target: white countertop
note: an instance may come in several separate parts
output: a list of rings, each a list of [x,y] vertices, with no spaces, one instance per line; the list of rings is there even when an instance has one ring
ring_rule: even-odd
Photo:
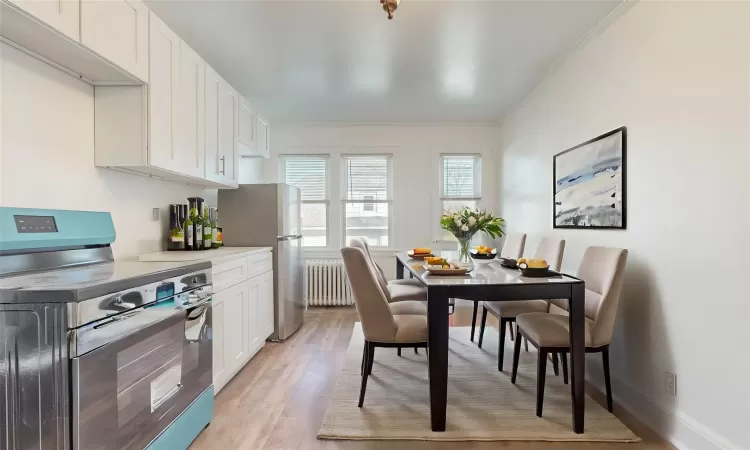
[[[200,251],[165,251],[140,255],[138,261],[147,262],[154,262],[158,261],[169,262],[183,262],[203,260],[213,260],[233,257],[234,256],[247,255],[255,253],[271,251],[273,247],[220,247],[222,248]]]

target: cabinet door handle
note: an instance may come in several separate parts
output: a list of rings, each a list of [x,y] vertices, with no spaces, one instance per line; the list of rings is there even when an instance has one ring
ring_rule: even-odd
[[[221,170],[220,172],[223,176],[225,173],[225,158],[223,155],[220,159],[221,163]]]

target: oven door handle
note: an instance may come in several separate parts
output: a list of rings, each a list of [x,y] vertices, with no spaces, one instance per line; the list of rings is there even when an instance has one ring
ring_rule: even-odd
[[[211,296],[198,303],[189,307],[186,311],[185,322],[185,339],[190,343],[200,343],[206,319],[206,312],[210,306]]]

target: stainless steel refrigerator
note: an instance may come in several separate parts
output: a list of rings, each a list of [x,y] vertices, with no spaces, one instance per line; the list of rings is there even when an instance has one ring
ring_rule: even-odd
[[[270,339],[276,341],[283,341],[293,334],[302,324],[304,315],[301,219],[301,198],[299,189],[286,183],[240,185],[237,189],[219,191],[218,198],[219,217],[225,246],[273,247],[274,303],[275,327]]]

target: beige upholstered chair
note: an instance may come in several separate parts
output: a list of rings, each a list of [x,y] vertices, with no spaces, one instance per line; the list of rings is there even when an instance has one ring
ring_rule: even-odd
[[[365,340],[362,363],[362,382],[358,406],[362,407],[364,399],[367,381],[368,377],[372,370],[375,347],[395,347],[399,349],[404,347],[427,348],[428,328],[427,316],[423,315],[395,315],[392,311],[387,291],[379,281],[376,268],[371,265],[363,250],[359,248],[347,247],[341,250],[346,270],[354,296],[356,308],[361,322]]]
[[[499,255],[500,257],[518,259],[523,255],[527,235],[524,233],[508,233],[506,237],[503,247]]]
[[[545,300],[527,300],[523,301],[483,302],[483,308],[479,334],[478,345],[481,349],[488,311],[500,321],[500,333],[498,357],[498,371],[503,370],[506,327],[509,326],[511,335],[513,336],[512,325],[519,314],[533,312],[547,313],[549,308],[549,302]],[[552,270],[559,271],[561,266],[565,244],[565,240],[548,238],[542,238],[533,257],[547,260]]]
[[[584,254],[577,276],[585,282],[585,344],[587,353],[602,352],[608,411],[613,412],[608,352],[614,329],[615,320],[624,278],[627,255],[626,249],[600,247],[589,247]],[[524,336],[538,349],[537,416],[541,417],[542,411],[547,355],[551,352],[555,357],[559,353],[562,357],[564,375],[567,380],[567,354],[569,350],[569,316],[539,312],[519,314],[516,319],[517,331],[513,359],[512,382],[515,383],[520,349],[520,337]],[[554,301],[560,306],[568,302]]]
[[[377,264],[372,257],[369,250],[369,246],[364,239],[356,238],[352,238],[349,244],[353,247],[361,249],[365,254],[369,264],[375,268],[378,279],[386,288],[389,293],[389,301],[393,303],[407,301],[417,302],[417,304],[391,306],[395,307],[394,314],[404,314],[410,311],[413,313],[427,314],[427,309],[425,305],[418,302],[427,301],[427,292],[425,287],[419,280],[413,279],[395,280],[388,282],[382,270]]]
[[[526,237],[526,233],[510,233],[506,235],[504,244],[502,249],[499,253],[499,257],[518,259],[522,256],[525,248]],[[479,302],[475,301],[473,307],[472,322],[470,335],[470,339],[473,343],[475,332]],[[481,341],[481,333],[480,335],[480,343]],[[479,346],[481,349],[481,342]]]

